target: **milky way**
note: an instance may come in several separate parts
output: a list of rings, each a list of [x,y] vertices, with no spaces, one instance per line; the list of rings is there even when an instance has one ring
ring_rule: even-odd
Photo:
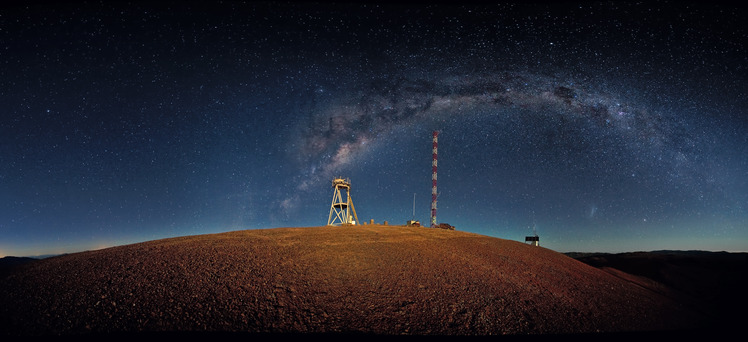
[[[314,118],[300,147],[299,153],[310,158],[309,162],[322,158],[320,165],[315,165],[324,178],[328,178],[342,166],[347,165],[368,142],[397,126],[420,121],[438,121],[455,115],[461,120],[471,119],[458,116],[469,116],[476,112],[488,112],[497,116],[514,115],[527,116],[526,120],[558,120],[562,123],[586,125],[591,129],[604,129],[632,140],[635,145],[647,145],[653,149],[662,149],[663,140],[668,140],[667,127],[661,127],[663,119],[649,113],[646,109],[609,94],[593,93],[577,86],[572,82],[540,76],[505,72],[499,75],[455,77],[435,80],[397,78],[376,80],[354,97],[343,99],[327,108]],[[305,182],[301,187],[307,187]]]

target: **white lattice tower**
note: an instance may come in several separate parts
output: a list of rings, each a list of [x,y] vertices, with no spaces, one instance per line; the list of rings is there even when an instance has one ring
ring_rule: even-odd
[[[350,193],[350,180],[338,177],[338,178],[333,179],[332,184],[334,191],[327,225],[346,224],[350,224],[355,225],[358,221],[357,217]]]

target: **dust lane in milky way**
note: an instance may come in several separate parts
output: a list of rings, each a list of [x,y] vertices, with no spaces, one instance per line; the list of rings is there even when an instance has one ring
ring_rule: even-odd
[[[359,151],[366,148],[370,142],[396,126],[407,125],[427,121],[434,127],[439,127],[439,122],[456,115],[456,120],[474,120],[473,116],[489,112],[493,115],[516,115],[531,125],[537,122],[561,120],[572,125],[583,126],[579,134],[599,135],[599,130],[604,130],[635,146],[647,146],[651,153],[662,154],[662,150],[672,144],[673,128],[667,127],[663,117],[613,94],[591,93],[575,86],[572,80],[565,81],[540,76],[505,72],[499,75],[484,77],[477,75],[445,78],[435,81],[419,79],[412,80],[401,77],[394,79],[376,79],[355,97],[343,99],[325,108],[309,123],[305,122],[303,131],[307,134],[299,145],[299,154],[306,163],[322,159],[312,167],[320,178],[329,179],[334,171],[350,163]],[[308,188],[309,177],[304,177],[306,181],[299,186],[303,189]]]

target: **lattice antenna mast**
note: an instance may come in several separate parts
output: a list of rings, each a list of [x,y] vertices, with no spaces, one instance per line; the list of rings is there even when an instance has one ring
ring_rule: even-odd
[[[430,226],[434,229],[437,225],[436,221],[437,201],[437,174],[438,140],[439,131],[433,131],[432,152],[432,190],[431,213],[431,217]]]
[[[414,193],[413,196],[413,207],[412,220],[415,220],[415,199],[416,193]]]

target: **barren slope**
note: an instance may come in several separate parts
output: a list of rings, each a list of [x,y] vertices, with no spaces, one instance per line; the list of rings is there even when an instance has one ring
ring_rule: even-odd
[[[553,251],[516,242],[459,231],[382,226],[263,229],[174,238],[60,256],[31,262],[0,281],[0,330],[12,335],[178,331],[221,331],[307,333],[360,332],[378,334],[424,334],[455,335],[579,333],[664,330],[690,328],[701,318],[663,295]]]

